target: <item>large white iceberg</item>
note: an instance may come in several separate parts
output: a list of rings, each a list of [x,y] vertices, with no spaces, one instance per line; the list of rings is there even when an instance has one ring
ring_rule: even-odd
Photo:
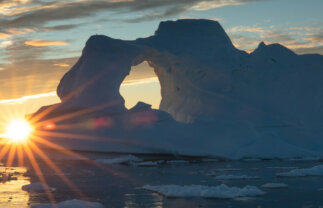
[[[132,41],[119,40],[100,35],[90,37],[79,60],[61,80],[57,90],[61,103],[44,107],[31,116],[42,122],[55,122],[61,125],[72,123],[73,127],[61,129],[59,132],[69,136],[49,136],[45,138],[69,149],[106,152],[143,153],[223,157],[232,159],[249,158],[303,158],[308,157],[323,158],[323,81],[323,56],[317,54],[299,55],[279,44],[267,45],[261,42],[256,50],[249,54],[234,47],[230,39],[218,22],[209,20],[180,20],[162,22],[153,36]],[[124,100],[119,92],[119,87],[134,65],[141,63],[146,60],[153,68],[160,82],[162,99],[159,110],[154,110],[142,102],[130,110],[125,109]]]

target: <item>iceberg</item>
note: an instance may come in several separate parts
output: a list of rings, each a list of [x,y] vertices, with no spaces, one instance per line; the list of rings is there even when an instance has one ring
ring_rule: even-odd
[[[62,103],[43,107],[29,117],[43,123],[54,122],[58,125],[73,124],[71,128],[48,130],[62,136],[41,136],[54,143],[72,150],[108,152],[117,152],[131,154],[166,154],[236,159],[251,158],[265,159],[282,158],[323,158],[323,83],[323,56],[316,54],[297,55],[289,49],[279,44],[266,45],[263,41],[251,54],[235,48],[227,34],[218,22],[209,20],[183,20],[161,22],[153,36],[130,41],[115,39],[102,35],[95,35],[89,38],[77,63],[63,76],[57,88],[57,93]],[[132,109],[126,109],[123,98],[119,92],[120,85],[130,71],[132,66],[138,65],[146,60],[154,70],[160,82],[162,99],[159,110],[153,109],[147,104],[140,102]]]

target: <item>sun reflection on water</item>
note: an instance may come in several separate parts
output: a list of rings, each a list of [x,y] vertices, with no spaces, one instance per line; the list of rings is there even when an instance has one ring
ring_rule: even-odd
[[[163,208],[163,197],[160,195],[156,193],[151,193],[149,194],[125,194],[125,204],[123,208],[139,208],[143,207],[142,201],[150,202],[148,203],[151,208]]]
[[[11,208],[26,208],[30,206],[28,204],[29,200],[29,194],[21,189],[21,187],[25,185],[30,184],[29,178],[28,178],[23,175],[27,170],[25,167],[0,167],[1,178],[3,179],[0,184],[0,207]],[[10,180],[6,181],[4,176],[9,174],[16,178],[16,180]]]

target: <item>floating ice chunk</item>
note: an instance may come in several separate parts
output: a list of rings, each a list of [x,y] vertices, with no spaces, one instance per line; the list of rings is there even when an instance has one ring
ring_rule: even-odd
[[[230,172],[235,171],[239,171],[242,169],[234,168],[216,168],[218,169],[213,169],[206,172],[206,174],[204,171],[200,172],[203,174],[205,173],[205,175],[210,176],[216,176],[220,173],[218,172]]]
[[[229,171],[238,171],[242,169],[234,168],[220,168],[215,170],[216,171],[222,171],[220,172],[224,171],[222,172]]]
[[[189,161],[181,160],[170,160],[165,162],[164,160],[160,160],[156,161],[146,161],[133,164],[136,166],[156,166],[162,164],[167,164],[174,165],[181,164],[185,164],[189,163]]]
[[[122,156],[114,158],[104,159],[96,159],[95,161],[99,163],[112,165],[113,164],[120,164],[134,162],[138,162],[142,161],[141,159],[135,156],[131,155],[125,155],[127,156]]]
[[[105,207],[101,204],[97,202],[89,202],[80,200],[72,199],[74,200],[69,200],[61,202],[57,204],[56,205],[57,208],[103,208]],[[32,208],[51,208],[54,206],[51,204],[37,204],[39,205],[34,205],[30,207]]]
[[[257,179],[261,178],[259,176],[255,176],[241,175],[219,175],[215,177],[218,180],[242,180],[253,179]]]
[[[314,176],[323,176],[323,165],[318,165],[311,168],[299,169],[295,169],[288,172],[278,173],[277,172],[276,176],[281,177],[297,177]]]
[[[222,161],[218,158],[205,158],[200,160],[202,162],[217,162]]]
[[[29,192],[43,192],[47,191],[51,189],[50,187],[46,186],[43,184],[39,182],[35,182],[37,183],[33,183],[22,186],[22,190]]]
[[[244,158],[241,160],[246,161],[252,161],[250,162],[255,161],[261,161],[261,159],[257,158]]]
[[[159,161],[145,161],[143,162],[136,163],[134,164],[135,166],[148,167],[156,166],[162,163]]]
[[[269,169],[296,169],[299,167],[291,167],[293,166],[290,167],[286,166],[288,167],[280,166],[275,166],[273,167],[266,167]]]
[[[242,188],[236,187],[230,187],[224,184],[220,184],[222,185],[216,186],[189,185],[184,186],[176,185],[165,185],[155,186],[147,185],[143,186],[144,189],[156,192],[163,195],[167,197],[192,197],[213,198],[219,198],[228,199],[240,197],[251,196],[258,196],[266,194],[257,187],[248,185]]]
[[[305,157],[301,158],[291,158],[290,161],[316,161],[321,160],[321,157]]]
[[[271,189],[288,188],[287,187],[289,186],[283,183],[267,183],[265,184],[264,184],[260,187]]]
[[[175,164],[173,165],[178,164],[185,164],[189,163],[189,161],[183,160],[169,160],[168,159],[167,164]]]

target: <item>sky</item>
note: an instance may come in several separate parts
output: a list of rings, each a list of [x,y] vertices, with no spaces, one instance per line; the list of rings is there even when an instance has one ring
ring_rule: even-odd
[[[41,106],[59,102],[55,92],[57,86],[62,76],[70,69],[80,56],[86,41],[91,35],[101,34],[120,39],[131,40],[141,37],[147,37],[153,35],[160,21],[190,18],[195,19],[211,19],[220,22],[237,48],[251,53],[262,40],[267,44],[279,42],[299,54],[310,53],[323,54],[323,0],[317,0],[158,0],[0,0],[0,114],[6,112],[13,112],[18,115],[34,112]],[[125,99],[128,109],[138,101],[143,101],[152,104],[153,108],[158,108],[161,99],[159,82],[152,69],[145,62],[133,68],[121,87],[120,92]]]

